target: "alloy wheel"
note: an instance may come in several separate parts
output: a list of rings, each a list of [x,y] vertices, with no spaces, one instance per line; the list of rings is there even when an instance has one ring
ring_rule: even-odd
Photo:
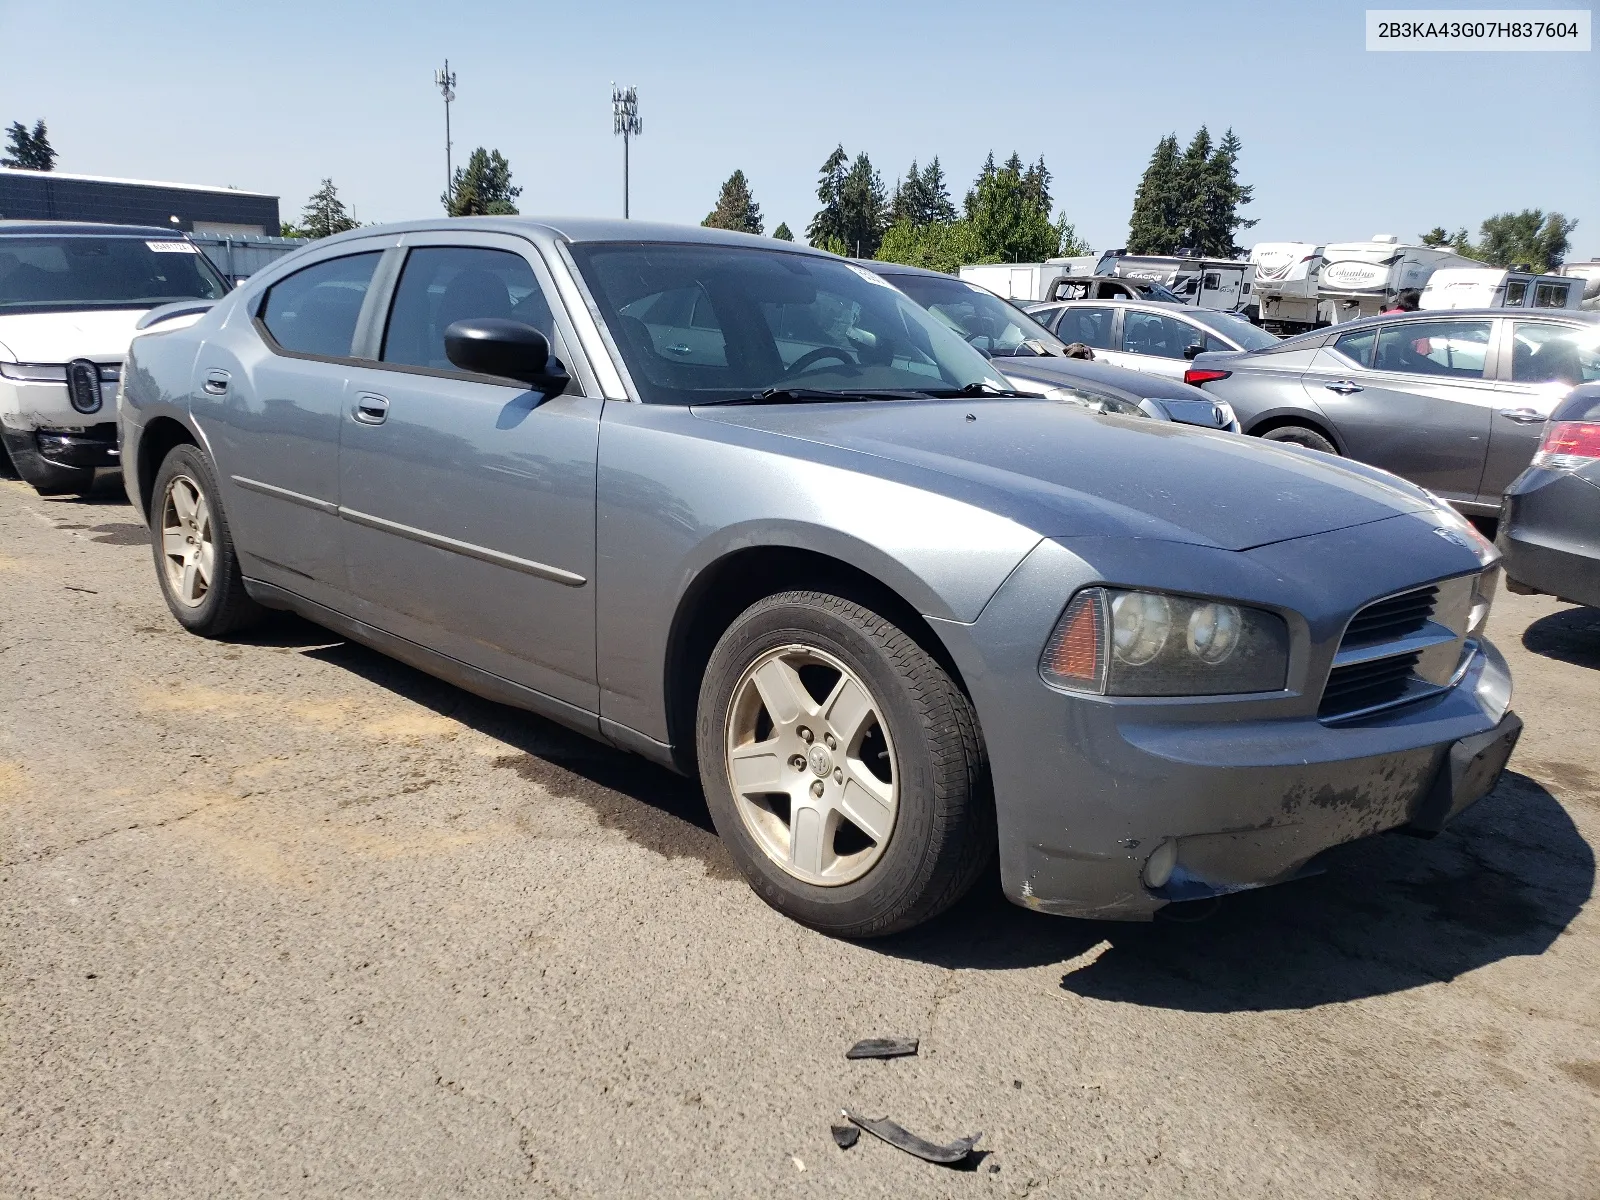
[[[861,678],[836,657],[812,646],[789,645],[763,653],[745,670],[734,689],[726,720],[725,761],[731,791],[745,828],[764,852],[787,873],[813,885],[838,886],[861,878],[881,858],[895,825],[899,794],[894,748],[879,705]]]
[[[163,560],[167,582],[172,595],[186,607],[197,608],[204,602],[211,589],[216,560],[216,546],[210,509],[204,493],[191,477],[180,474],[172,477],[166,488],[162,509],[162,538]]]

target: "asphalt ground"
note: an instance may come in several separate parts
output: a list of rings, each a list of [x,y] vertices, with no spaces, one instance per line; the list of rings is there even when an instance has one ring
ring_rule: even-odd
[[[907,936],[859,945],[821,937],[769,911],[735,875],[694,785],[523,713],[483,701],[292,618],[232,642],[210,643],[182,633],[160,600],[143,531],[113,487],[90,502],[44,499],[4,482],[0,499],[0,1196],[691,1196],[1586,1197],[1600,1196],[1600,922],[1590,901],[1600,814],[1600,612],[1502,594],[1489,630],[1512,664],[1526,733],[1498,790],[1433,842],[1390,835],[1342,849],[1325,875],[1142,926],[1052,919],[1005,905],[991,880],[948,916]],[[965,1172],[926,1164],[870,1137],[842,1152],[828,1135],[841,1107],[892,1119],[938,1142],[982,1131],[981,1158]],[[919,1037],[920,1055],[888,1062],[846,1062],[845,1048],[875,1034]]]

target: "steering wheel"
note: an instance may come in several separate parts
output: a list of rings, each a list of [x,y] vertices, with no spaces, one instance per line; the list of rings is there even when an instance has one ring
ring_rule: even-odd
[[[789,378],[799,374],[816,363],[828,359],[835,359],[847,366],[853,367],[859,365],[845,349],[823,345],[804,354],[788,367],[784,373],[784,378]]]

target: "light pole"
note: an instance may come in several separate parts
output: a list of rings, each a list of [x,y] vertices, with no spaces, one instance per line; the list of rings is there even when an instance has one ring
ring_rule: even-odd
[[[642,132],[642,125],[638,112],[637,88],[631,87],[622,90],[613,83],[614,134],[622,136],[624,144],[624,218],[628,219],[630,215],[629,193],[630,189],[629,172],[629,140]]]
[[[452,144],[450,130],[450,105],[455,98],[456,75],[450,71],[446,58],[443,69],[435,72],[435,84],[440,90],[443,97],[445,110],[447,181],[445,194],[448,208],[448,202],[453,184],[453,174],[451,154]]]

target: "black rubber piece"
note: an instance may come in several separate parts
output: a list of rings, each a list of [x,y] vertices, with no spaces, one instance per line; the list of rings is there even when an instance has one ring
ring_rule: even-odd
[[[835,1124],[830,1127],[831,1134],[835,1142],[841,1149],[848,1150],[856,1144],[859,1139],[860,1131],[855,1125],[843,1125]]]
[[[966,1160],[982,1136],[981,1132],[942,1145],[930,1142],[908,1131],[895,1122],[886,1118],[872,1119],[862,1117],[847,1110],[841,1112],[849,1121],[898,1149],[929,1162],[944,1165],[954,1165]]]
[[[207,638],[221,638],[255,624],[267,612],[247,595],[213,467],[205,454],[194,444],[182,443],[171,448],[157,472],[151,495],[149,518],[152,551],[159,585],[172,615],[188,631]],[[180,473],[196,481],[210,508],[216,552],[215,569],[210,590],[201,604],[190,609],[169,592],[162,547],[162,521],[168,483]]]
[[[851,1060],[868,1059],[884,1059],[917,1055],[919,1040],[914,1038],[892,1038],[870,1038],[860,1040],[846,1051],[846,1058]]]

